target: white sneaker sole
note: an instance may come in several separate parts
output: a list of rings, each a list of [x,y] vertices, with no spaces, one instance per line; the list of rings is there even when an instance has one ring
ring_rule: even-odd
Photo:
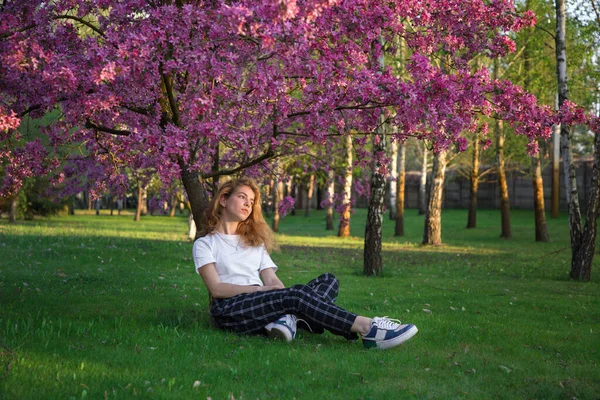
[[[384,350],[400,345],[408,340],[414,336],[415,336],[418,331],[417,327],[413,325],[412,327],[401,335],[391,339],[384,341],[377,342],[377,348]]]
[[[268,337],[275,339],[280,339],[290,342],[294,339],[292,333],[288,327],[280,324],[270,323],[265,328],[267,332]]]

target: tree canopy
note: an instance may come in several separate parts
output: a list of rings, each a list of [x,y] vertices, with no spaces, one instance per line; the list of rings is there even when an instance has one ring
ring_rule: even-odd
[[[7,1],[0,2],[0,161],[4,166],[3,195],[16,190],[24,177],[51,173],[56,181],[75,189],[84,177],[100,189],[125,185],[124,167],[155,170],[165,183],[181,177],[189,195],[194,189],[189,182],[239,172],[257,172],[269,160],[283,154],[293,154],[305,140],[323,144],[327,138],[374,131],[381,112],[398,128],[396,136],[428,138],[437,152],[455,143],[461,150],[466,147],[465,133],[478,129],[477,113],[504,119],[530,139],[530,151],[536,151],[535,139],[548,137],[556,117],[548,107],[538,105],[535,98],[507,80],[493,80],[486,67],[474,68],[468,62],[479,54],[494,58],[514,50],[515,44],[508,34],[536,23],[532,12],[517,13],[512,0],[274,0],[204,1],[101,0]],[[36,117],[58,109],[61,116],[43,130],[46,140],[31,140],[16,131],[24,115]],[[377,59],[393,49],[396,38],[402,37],[411,54],[402,77],[396,77],[390,67],[381,70]],[[568,104],[569,118],[585,118],[575,106]]]

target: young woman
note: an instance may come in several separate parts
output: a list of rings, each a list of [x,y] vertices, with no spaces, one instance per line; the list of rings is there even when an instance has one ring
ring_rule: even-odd
[[[196,272],[200,274],[211,296],[210,312],[217,327],[243,334],[266,333],[270,336],[283,338],[290,341],[295,337],[297,321],[304,323],[307,330],[322,333],[324,329],[352,340],[361,335],[364,346],[384,349],[396,346],[409,339],[417,333],[417,329],[413,324],[400,325],[398,321],[382,317],[369,318],[351,313],[334,304],[340,284],[332,274],[324,274],[305,285],[295,285],[287,288],[276,275],[277,267],[269,255],[275,246],[273,234],[262,215],[259,188],[253,180],[243,178],[223,183],[214,197],[207,213],[202,237],[195,241],[193,251]]]

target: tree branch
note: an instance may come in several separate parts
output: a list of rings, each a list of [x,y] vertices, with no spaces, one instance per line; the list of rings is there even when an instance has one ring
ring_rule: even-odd
[[[270,147],[265,153],[258,157],[234,168],[217,171],[214,171],[210,173],[201,175],[202,179],[207,179],[225,175],[231,175],[240,171],[246,168],[253,166],[271,158],[272,158],[276,155]]]
[[[129,106],[124,104],[120,104],[121,107],[133,112],[143,115],[148,116],[150,112],[151,109],[148,107],[149,108],[145,108],[134,106]]]
[[[81,18],[69,15],[60,15],[53,18],[58,20],[62,19],[71,20],[73,20],[82,24],[88,27],[101,36],[105,38],[106,37],[104,32],[103,32],[98,28],[89,22]]]
[[[127,130],[120,130],[98,125],[93,122],[89,120],[84,124],[85,128],[89,129],[93,129],[97,131],[108,133],[119,136],[127,136],[131,135],[132,132]]]
[[[538,29],[546,33],[552,37],[554,40],[556,35],[546,29],[540,26],[536,25],[535,25],[534,29]]]
[[[31,24],[21,28],[14,31],[6,32],[2,34],[0,34],[0,39],[3,39],[11,36],[16,33],[24,32],[25,31],[36,27],[38,25],[36,24]]]
[[[384,104],[377,104],[370,101],[361,105],[351,106],[340,106],[333,109],[335,111],[350,110],[354,109],[355,110],[361,110],[376,109],[388,106]],[[295,116],[310,115],[316,111],[302,111],[299,112],[287,114],[287,117],[290,118],[297,117]],[[370,103],[373,103],[377,105],[370,106],[366,105]]]
[[[180,115],[175,97],[174,96],[172,82],[172,78],[166,75],[163,71],[162,62],[159,66],[159,70],[164,83],[167,96],[169,102],[169,106],[172,112],[173,117],[173,121],[177,127],[181,127]]]
[[[19,114],[19,118],[21,118],[30,113],[33,111],[40,109],[43,106],[39,104],[31,106]]]

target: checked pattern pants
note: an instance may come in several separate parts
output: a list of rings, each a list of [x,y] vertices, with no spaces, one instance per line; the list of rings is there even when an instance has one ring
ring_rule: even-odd
[[[357,338],[356,334],[351,332],[351,328],[357,316],[334,304],[339,290],[339,281],[330,272],[320,276],[304,285],[297,285],[287,288],[270,291],[241,294],[225,299],[213,299],[210,308],[210,312],[217,327],[221,329],[229,330],[242,334],[262,333],[265,326],[286,314],[291,314],[308,322],[312,329],[316,331],[324,329],[353,341]]]

